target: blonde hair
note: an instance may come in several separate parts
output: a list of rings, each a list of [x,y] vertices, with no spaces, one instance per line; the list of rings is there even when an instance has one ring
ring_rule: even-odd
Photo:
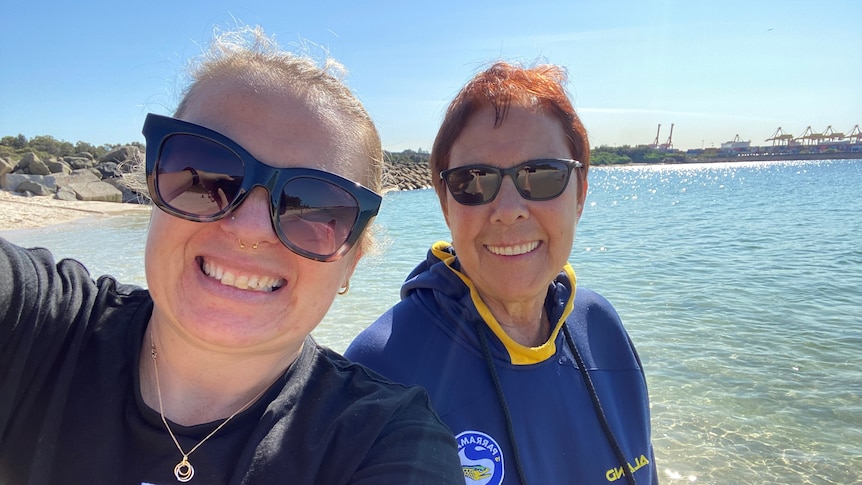
[[[273,37],[267,36],[260,26],[245,26],[233,31],[217,31],[208,49],[200,57],[191,63],[188,75],[190,79],[175,113],[175,117],[181,117],[201,87],[206,84],[226,79],[239,80],[251,86],[301,96],[321,111],[337,116],[345,122],[341,127],[360,141],[367,166],[363,171],[364,177],[358,182],[379,193],[383,190],[382,177],[384,163],[382,146],[379,134],[373,122],[362,104],[345,83],[346,68],[327,55],[320,64],[308,54],[296,54],[282,50]]]

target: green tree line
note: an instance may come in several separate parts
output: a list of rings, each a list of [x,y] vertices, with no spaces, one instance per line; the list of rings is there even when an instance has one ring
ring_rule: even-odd
[[[63,140],[58,140],[51,136],[47,135],[36,136],[30,139],[21,134],[15,136],[5,136],[0,139],[0,157],[6,157],[12,160],[20,159],[23,155],[32,152],[44,160],[51,158],[57,158],[76,155],[82,153],[90,153],[96,160],[117,148],[123,146],[136,146],[143,149],[144,145],[139,142],[133,142],[122,144],[106,144],[98,146],[81,141],[74,144]]]
[[[118,147],[132,145],[144,150],[144,145],[138,141],[124,144],[108,144],[97,146],[80,140],[75,144],[46,135],[36,136],[30,139],[21,134],[16,136],[5,136],[0,139],[0,156],[15,160],[19,159],[27,153],[33,152],[42,159],[57,158],[76,155],[83,152],[90,153],[96,160]],[[601,146],[591,150],[591,165],[647,164],[672,162],[679,163],[687,161],[686,153],[675,150],[662,150],[647,146],[624,146],[617,147]],[[416,151],[408,149],[401,152],[384,152],[386,162],[395,164],[402,163],[417,163],[426,164],[430,156],[429,152],[421,150]]]
[[[620,165],[638,163],[646,164],[665,163],[679,163],[687,161],[686,153],[675,150],[662,150],[647,146],[626,146],[614,147],[602,146],[591,150],[590,157],[590,165]],[[429,152],[406,150],[402,152],[385,152],[385,160],[390,163],[427,163],[430,156]]]

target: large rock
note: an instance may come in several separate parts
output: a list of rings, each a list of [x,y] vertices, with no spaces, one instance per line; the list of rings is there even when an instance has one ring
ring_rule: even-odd
[[[46,163],[40,160],[33,160],[28,166],[27,170],[29,174],[36,175],[49,175],[52,173]]]
[[[0,179],[0,188],[5,190],[16,191],[18,186],[22,183],[27,182],[31,182],[43,185],[48,188],[52,192],[56,189],[54,176],[50,175],[46,176],[40,175],[33,175],[21,173],[9,173]]]
[[[78,200],[89,201],[122,202],[122,192],[106,182],[93,182],[76,184],[72,184],[67,187],[76,193]]]
[[[78,169],[80,170],[75,170],[68,174],[64,175],[57,174],[53,176],[55,186],[59,188],[67,187],[74,184],[82,184],[96,182],[101,180],[99,175],[92,170],[88,169]]]
[[[31,152],[24,155],[19,161],[17,165],[17,171],[22,173],[36,175],[47,175],[52,174],[47,165],[35,154],[35,153]]]
[[[63,161],[50,160],[45,163],[49,170],[53,174],[67,174],[71,173],[72,169],[67,163]]]
[[[0,178],[11,172],[15,168],[16,164],[12,162],[5,158],[0,158]]]
[[[67,201],[77,201],[77,194],[72,190],[68,188],[62,187],[57,190],[54,196],[55,200],[56,199]]]
[[[90,158],[79,156],[68,156],[64,157],[64,161],[74,170],[77,169],[88,168],[93,166],[92,155],[90,155]]]
[[[37,161],[41,161],[37,155],[33,152],[31,152],[22,156],[22,157],[17,163],[17,169],[25,173],[28,173],[29,166],[32,162]]]
[[[31,181],[24,181],[17,186],[15,190],[16,192],[25,193],[41,196],[49,195],[52,191],[46,187],[42,184]]]
[[[68,174],[35,175],[19,173],[10,173],[0,179],[0,188],[6,190],[17,191],[17,187],[22,183],[26,182],[30,182],[42,185],[49,189],[50,193],[54,193],[59,187],[68,187],[72,185],[79,185],[92,183],[100,181],[100,177],[98,173],[90,169],[75,170]]]
[[[99,171],[102,179],[113,178],[122,176],[117,162],[101,162],[96,165],[95,169]]]
[[[142,159],[139,148],[133,146],[124,146],[115,149],[105,155],[98,160],[100,162],[110,162],[121,163],[129,161],[141,160]]]
[[[131,190],[121,178],[109,178],[102,181],[113,186],[122,193],[122,202],[127,203],[132,203],[141,204],[147,202],[148,198]]]

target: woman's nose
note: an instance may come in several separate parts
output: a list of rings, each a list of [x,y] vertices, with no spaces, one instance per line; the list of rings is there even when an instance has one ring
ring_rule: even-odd
[[[503,177],[500,188],[495,199],[490,203],[493,204],[492,219],[497,222],[501,222],[506,224],[510,224],[519,220],[527,217],[529,213],[527,206],[527,201],[520,194],[511,177]]]
[[[235,208],[229,216],[225,218],[227,229],[243,241],[259,242],[278,242],[278,237],[273,226],[271,217],[269,193],[263,187],[255,187],[245,198],[239,207]]]

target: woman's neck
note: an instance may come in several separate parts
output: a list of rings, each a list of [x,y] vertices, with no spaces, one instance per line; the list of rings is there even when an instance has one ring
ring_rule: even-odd
[[[492,309],[492,312],[503,330],[516,342],[521,345],[528,347],[537,347],[545,343],[550,338],[551,332],[551,327],[545,311],[541,309],[537,312],[532,312],[530,317],[523,314],[517,314],[507,313],[499,314]]]
[[[295,350],[278,355],[270,354],[254,357],[217,354],[187,345],[180,339],[163,338],[156,326],[151,322],[143,340],[139,365],[141,392],[144,402],[154,410],[159,410],[159,393],[165,417],[176,423],[187,426],[209,422],[228,417],[271,386],[298,356],[302,345]]]

